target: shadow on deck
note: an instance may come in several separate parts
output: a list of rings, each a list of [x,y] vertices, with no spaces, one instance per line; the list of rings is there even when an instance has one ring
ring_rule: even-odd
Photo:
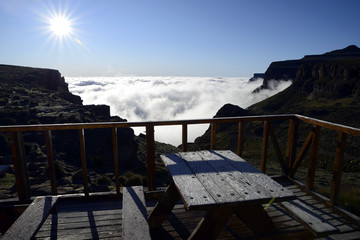
[[[62,199],[57,206],[57,212],[49,215],[47,219],[36,236],[37,239],[106,239],[110,238],[119,239],[122,235],[122,202],[121,198],[109,198],[103,199],[99,198],[91,199],[80,198],[76,199]],[[271,218],[279,231],[274,235],[264,235],[260,236],[253,233],[234,215],[219,235],[217,239],[306,239],[313,238],[313,235],[300,223],[292,217],[282,208],[278,204],[274,204],[266,209],[267,213]],[[311,206],[320,215],[334,226],[340,230],[340,233],[325,236],[317,239],[360,239],[360,230],[359,226],[351,222],[332,208],[321,202],[310,195],[300,190],[300,188],[289,182],[285,182],[286,187],[295,193],[299,200]],[[185,211],[183,204],[179,202],[175,207],[170,215],[163,224],[163,228],[156,232],[151,233],[152,239],[186,239],[197,225],[206,212],[199,211]],[[147,200],[147,210],[149,214],[156,202],[155,200]]]

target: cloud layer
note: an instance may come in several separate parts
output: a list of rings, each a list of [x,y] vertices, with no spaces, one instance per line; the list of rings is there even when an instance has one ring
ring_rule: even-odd
[[[239,106],[245,108],[274,94],[288,87],[292,82],[283,82],[273,86],[273,90],[267,90],[257,94],[252,94],[253,90],[262,84],[262,78],[254,82],[248,83],[248,78],[218,78],[196,77],[142,77],[133,76],[129,77],[67,77],[66,81],[69,85],[69,89],[73,94],[80,95],[85,104],[106,104],[111,106],[111,115],[117,115],[130,121],[145,121],[168,120],[187,119],[212,118],[221,107],[228,102]],[[159,127],[155,129],[155,135],[157,140],[167,142],[176,145],[180,144],[181,140],[181,128]],[[206,125],[198,125],[189,127],[189,141],[202,134],[208,126]],[[144,129],[134,129],[138,133]]]

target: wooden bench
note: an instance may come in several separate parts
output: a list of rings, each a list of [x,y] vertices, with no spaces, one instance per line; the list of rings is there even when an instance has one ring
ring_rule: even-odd
[[[281,202],[280,205],[292,216],[297,220],[307,227],[315,236],[327,236],[327,235],[339,232],[337,228],[331,224],[318,214],[315,211],[311,206],[305,204],[299,200],[293,200],[286,202]]]
[[[150,234],[149,226],[147,220],[147,214],[144,195],[144,190],[142,186],[134,186],[130,187],[123,188],[123,206],[122,210],[123,214],[123,239],[151,239]]]
[[[30,239],[34,238],[36,234],[48,216],[55,206],[58,199],[58,197],[52,196],[43,196],[41,197],[36,197],[35,199],[20,216],[15,222],[7,231],[2,238],[2,240],[25,239]]]

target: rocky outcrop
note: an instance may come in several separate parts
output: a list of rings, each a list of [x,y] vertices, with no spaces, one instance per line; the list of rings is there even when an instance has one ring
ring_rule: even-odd
[[[33,87],[41,88],[58,91],[68,92],[68,85],[65,80],[61,75],[59,71],[50,69],[35,68],[18,66],[6,65],[0,65],[0,84],[7,83],[13,85],[23,86],[25,88],[35,88]]]
[[[243,116],[247,116],[249,114],[248,111],[238,106],[229,103],[227,104],[226,104],[218,110],[218,111],[214,117],[214,118],[227,117]]]
[[[359,97],[360,81],[360,58],[353,59],[348,59],[331,61],[323,63],[309,64],[304,64],[300,66],[295,79],[293,83],[299,87],[303,93],[309,94],[308,99],[314,99],[319,97],[336,98],[342,98],[351,96],[357,98]]]
[[[216,131],[224,134],[218,137],[217,138],[217,146],[220,149],[229,149],[234,150],[234,144],[237,140],[237,130],[238,123],[223,123],[221,124],[216,124]],[[245,116],[249,115],[249,111],[245,110],[238,106],[228,103],[219,109],[214,118],[229,117]],[[202,136],[195,139],[194,144],[196,149],[210,149],[210,138],[211,132],[210,126]]]
[[[249,82],[257,81],[259,79],[263,79],[265,75],[264,73],[254,73],[253,77],[249,79]]]
[[[331,71],[328,67],[332,64],[342,65],[344,61],[346,62],[357,61],[360,57],[360,50],[356,45],[352,45],[343,49],[330,52],[320,55],[308,55],[301,59],[297,60],[291,60],[275,62],[271,63],[264,75],[264,80],[262,85],[253,92],[258,92],[264,89],[269,89],[269,81],[274,80],[276,81],[285,80],[307,81],[309,76],[303,76],[304,74],[308,74],[308,69],[312,68],[316,68],[320,69],[322,65],[328,65],[323,67],[322,76],[325,76],[329,71],[325,72],[325,68]],[[341,72],[338,73],[343,76]]]
[[[69,92],[67,83],[57,70],[0,65],[0,125],[31,124],[73,123],[106,122],[122,122],[127,120],[119,117],[110,115],[110,107],[106,105],[83,105],[80,97]],[[77,130],[71,131],[52,131],[52,138],[53,148],[58,185],[65,188],[67,192],[76,191],[77,183],[72,182],[72,176],[80,167],[79,136]],[[91,130],[85,130],[86,156],[89,174],[94,182],[99,173],[106,173],[113,172],[113,146],[111,129],[95,129]],[[24,132],[23,135],[29,168],[29,177],[33,179],[32,185],[36,189],[34,193],[44,194],[46,191],[41,187],[48,178],[45,143],[43,133]],[[139,169],[144,168],[145,163],[137,158],[137,141],[132,128],[122,128],[117,130],[119,142],[118,155],[120,164]],[[2,160],[11,160],[11,149],[7,134],[0,134],[0,165]],[[44,185],[50,186],[48,183]]]

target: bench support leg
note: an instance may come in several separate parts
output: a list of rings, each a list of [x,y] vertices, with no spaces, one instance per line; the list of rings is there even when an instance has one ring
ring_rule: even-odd
[[[277,231],[277,230],[274,224],[261,204],[255,204],[251,206],[247,205],[242,207],[237,208],[236,213],[240,220],[256,234],[264,234],[273,233]]]
[[[180,198],[180,196],[176,187],[174,183],[171,183],[167,189],[166,189],[165,193],[158,203],[156,205],[153,210],[150,214],[148,218],[149,227],[153,229],[161,227],[163,222],[168,216],[171,212],[176,203]]]
[[[234,208],[232,207],[222,206],[217,208],[216,208],[207,212],[191,235],[188,239],[215,239],[216,237],[220,232],[223,228],[225,224],[229,221],[230,217],[234,214]]]

